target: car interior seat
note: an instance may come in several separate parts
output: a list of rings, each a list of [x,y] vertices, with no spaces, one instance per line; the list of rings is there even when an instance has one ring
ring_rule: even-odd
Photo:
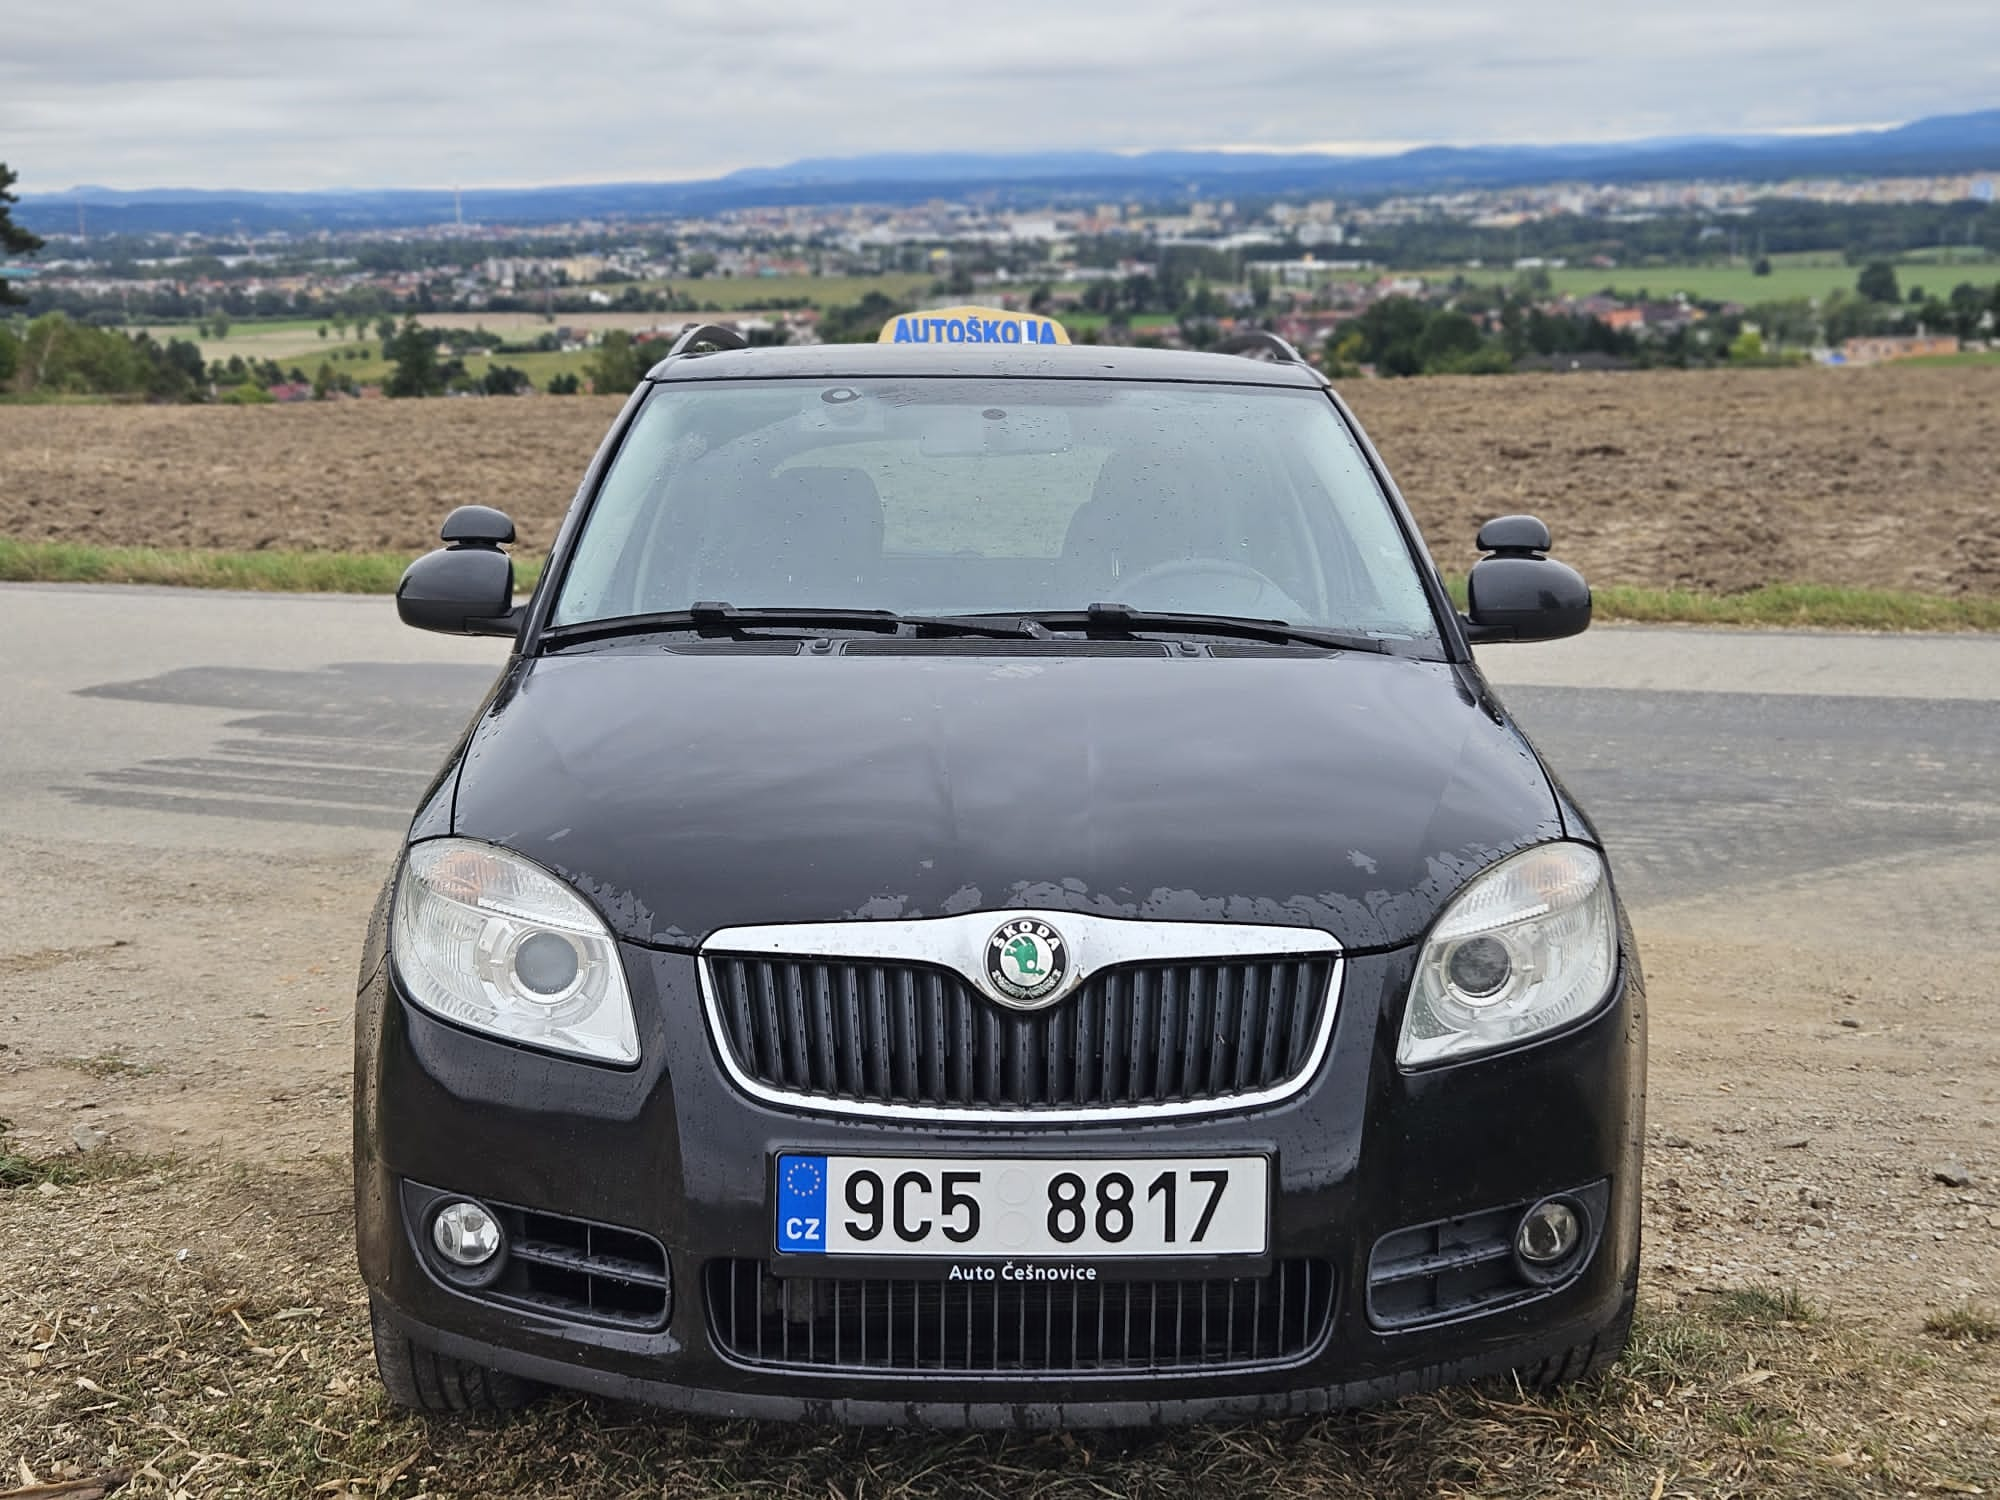
[[[872,478],[856,467],[800,466],[769,475],[762,483],[747,485],[730,498],[726,514],[712,514],[695,562],[694,597],[751,606],[815,604],[866,607],[874,603],[869,594],[883,557],[884,516],[879,492]]]
[[[1068,526],[1062,555],[1065,584],[1083,603],[1114,599],[1116,584],[1161,564],[1186,559],[1241,560],[1243,548],[1230,493],[1219,467],[1203,455],[1183,454],[1174,461],[1121,448],[1108,456],[1094,483],[1091,499],[1077,509]]]

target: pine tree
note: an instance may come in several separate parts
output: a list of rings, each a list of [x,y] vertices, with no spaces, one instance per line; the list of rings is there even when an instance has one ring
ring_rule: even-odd
[[[27,255],[39,249],[43,242],[39,237],[11,222],[10,206],[19,199],[9,190],[18,177],[4,162],[0,162],[0,252],[9,255]],[[4,278],[0,278],[0,306],[26,302],[25,298],[13,290]]]
[[[392,397],[423,397],[441,394],[445,387],[445,377],[438,365],[435,343],[413,318],[406,318],[401,330],[389,341],[387,352],[396,367],[386,386],[386,394]]]

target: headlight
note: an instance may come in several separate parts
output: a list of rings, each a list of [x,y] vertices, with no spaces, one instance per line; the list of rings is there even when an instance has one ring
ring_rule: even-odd
[[[618,1064],[636,1062],[639,1056],[632,1007],[614,941],[597,913],[571,887],[527,859],[492,846],[458,838],[416,843],[407,854],[392,921],[391,944],[396,970],[412,1000],[449,1021],[532,1046]]]
[[[1420,952],[1399,1042],[1398,1061],[1407,1068],[1501,1048],[1558,1028],[1593,1011],[1607,995],[1616,969],[1616,929],[1610,890],[1601,856],[1585,845],[1564,842],[1541,845],[1507,859],[1477,877],[1446,907]]]

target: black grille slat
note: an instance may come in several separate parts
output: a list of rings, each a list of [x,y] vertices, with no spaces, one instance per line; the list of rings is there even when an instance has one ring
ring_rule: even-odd
[[[880,968],[868,970],[866,977],[864,1024],[867,1039],[867,1074],[871,1096],[881,1098],[894,1097],[891,1075],[891,1044],[888,1035],[888,1019],[887,974]]]
[[[1214,1092],[1208,1088],[1208,1056],[1213,1045],[1208,1034],[1208,1016],[1214,1012],[1214,988],[1203,981],[1216,979],[1216,971],[1197,968],[1182,975],[1182,990],[1186,990],[1186,1012],[1180,1036],[1180,1097],[1193,1098]]]
[[[956,1029],[950,1022],[938,1027],[922,1026],[920,1015],[919,1034],[924,1038],[928,1051],[927,1081],[930,1088],[941,1096],[948,1088],[949,1049],[946,1042]],[[935,976],[924,975],[925,985],[922,998],[923,1014],[932,1014],[940,1002]]]
[[[1266,1010],[1266,1023],[1260,1060],[1259,1071],[1267,1076],[1279,1068],[1284,1054],[1284,1040],[1288,1018],[1282,1008],[1271,1007]]]
[[[1113,972],[1103,985],[1104,1003],[1101,1025],[1101,1042],[1098,1055],[1104,1070],[1103,1098],[1106,1102],[1120,1104],[1132,1102],[1132,1068],[1121,1037],[1121,1017],[1129,1014],[1132,1002],[1129,977]]]
[[[783,1036],[779,1021],[776,991],[777,965],[766,963],[756,966],[758,1003],[752,1017],[760,1023],[759,1058],[772,1075],[783,1078]]]
[[[835,1072],[836,1052],[833,1043],[833,1020],[835,1008],[830,990],[831,978],[822,965],[815,968],[816,983],[805,1007],[810,1040],[809,1063],[813,1089],[818,1092],[832,1092],[840,1085]]]
[[[992,1002],[956,972],[897,961],[710,955],[722,1038],[739,1067],[758,1083],[788,1093],[874,1103],[999,1109],[1098,1108],[1225,1099],[1272,1088],[1293,1079],[1308,1062],[1323,1020],[1334,960],[1327,954],[1126,965],[1096,973],[1060,1003],[1042,1010],[1015,1012]]]
[[[1202,1092],[1210,1096],[1223,1092],[1223,1080],[1228,1068],[1226,1039],[1229,1034],[1226,1018],[1232,987],[1223,985],[1218,976],[1211,976],[1211,982],[1204,987],[1205,998],[1202,1013],[1202,1039],[1206,1062],[1201,1081]]]
[[[1159,1097],[1157,1089],[1156,1050],[1153,1041],[1158,1029],[1158,998],[1156,977],[1135,972],[1132,977],[1134,996],[1129,1051],[1131,1059],[1131,1077],[1127,1087],[1133,1099],[1155,1099]]]
[[[781,1016],[784,1033],[782,1049],[790,1075],[799,1087],[814,1088],[818,1087],[809,1053],[806,1011],[810,992],[814,987],[816,965],[784,975]]]
[[[891,975],[891,1006],[893,1022],[890,1034],[895,1087],[899,1095],[909,1097],[920,1096],[919,1072],[922,1064],[921,1044],[917,1035],[915,988],[919,975],[908,969],[899,969]]]
[[[852,966],[840,966],[840,1009],[834,1023],[845,1043],[834,1065],[838,1093],[859,1097],[866,1092],[864,1051],[857,988],[860,976]]]
[[[651,1329],[665,1325],[672,1303],[672,1280],[664,1247],[649,1234],[536,1211],[489,1203],[502,1224],[508,1249],[500,1274],[492,1282],[467,1290],[468,1295],[572,1319],[627,1328]]]
[[[537,1263],[589,1277],[607,1277],[631,1283],[665,1288],[669,1284],[664,1268],[639,1259],[612,1254],[583,1252],[568,1247],[523,1240],[510,1245],[510,1253],[514,1258]]]
[[[1238,1090],[1247,1089],[1247,1080],[1256,1076],[1256,1060],[1261,1050],[1261,1029],[1267,1008],[1247,1002],[1241,1009],[1237,1027],[1235,1082]]]
[[[1577,1252],[1560,1272],[1532,1273],[1516,1259],[1513,1246],[1516,1229],[1531,1203],[1524,1201],[1398,1230],[1377,1240],[1369,1258],[1366,1302],[1369,1321],[1379,1328],[1407,1328],[1504,1307],[1548,1295],[1564,1286],[1588,1263],[1603,1225],[1609,1194],[1608,1183],[1601,1180],[1563,1195],[1580,1207],[1586,1234]]]
[[[947,1063],[949,1074],[948,1097],[970,1100],[974,1098],[973,1085],[976,1062],[974,1042],[974,1015],[970,1005],[953,1003],[948,1010],[950,1029],[947,1038]]]
[[[1332,1266],[1319,1260],[1281,1260],[1267,1274],[1231,1279],[1085,1283],[952,1282],[896,1278],[778,1278],[763,1261],[733,1259],[710,1262],[706,1274],[709,1328],[722,1353],[743,1363],[831,1371],[891,1371],[921,1375],[1151,1372],[1268,1366],[1296,1361],[1312,1354],[1327,1336],[1334,1307]]]
[[[1076,999],[1072,1008],[1074,1061],[1072,1096],[1062,1102],[1073,1105],[1087,1098],[1097,1098],[1101,1071],[1101,1059],[1095,1045],[1100,1029],[1101,998],[1095,989],[1087,988]]]

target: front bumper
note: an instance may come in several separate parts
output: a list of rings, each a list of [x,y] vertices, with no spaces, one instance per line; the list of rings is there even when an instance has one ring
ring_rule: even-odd
[[[691,956],[630,946],[625,951],[644,1058],[638,1069],[619,1071],[527,1051],[458,1030],[407,1004],[383,962],[361,991],[357,1031],[356,1180],[360,1264],[375,1303],[420,1345],[535,1380],[716,1415],[952,1426],[1126,1425],[1318,1411],[1536,1364],[1591,1340],[1618,1319],[1636,1264],[1644,1050],[1643,988],[1626,937],[1619,986],[1608,1004],[1578,1028],[1503,1055],[1407,1075],[1394,1066],[1395,1036],[1412,953],[1348,956],[1332,1050],[1310,1085],[1286,1102],[1246,1113],[1147,1123],[970,1128],[808,1115],[752,1101],[726,1081],[706,1028]],[[1189,1156],[1263,1152],[1271,1156],[1271,1257],[1329,1264],[1334,1288],[1324,1331],[1282,1359],[1197,1370],[986,1374],[775,1367],[725,1353],[705,1293],[710,1263],[772,1258],[771,1162],[778,1153]],[[504,1305],[452,1284],[428,1263],[408,1222],[411,1183],[638,1232],[666,1246],[674,1293],[663,1327],[617,1327],[543,1308]],[[1560,1284],[1494,1306],[1389,1328],[1370,1308],[1370,1258],[1386,1235],[1603,1183],[1587,1259]]]

